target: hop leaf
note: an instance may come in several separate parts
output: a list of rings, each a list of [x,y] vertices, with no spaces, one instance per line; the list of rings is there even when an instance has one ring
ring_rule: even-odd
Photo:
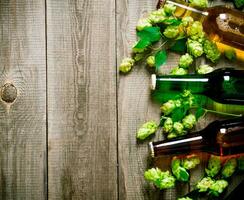
[[[165,50],[163,50],[158,52],[157,52],[155,56],[155,61],[156,69],[159,69],[167,60],[167,54]]]

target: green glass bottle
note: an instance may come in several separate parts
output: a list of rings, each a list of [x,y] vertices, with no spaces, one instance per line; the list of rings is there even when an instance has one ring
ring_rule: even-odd
[[[236,70],[232,68],[221,68],[223,69],[218,69],[208,74],[201,75],[197,74],[189,75],[173,75],[157,76],[153,73],[151,81],[152,80],[151,84],[152,94],[153,99],[162,102],[173,98],[175,94],[177,94],[185,89],[190,91],[197,96],[199,101],[203,104],[211,104],[214,106],[214,101],[218,106],[218,103],[226,106],[222,109],[226,109],[227,104],[233,109],[237,109],[237,111],[244,112],[244,70]]]

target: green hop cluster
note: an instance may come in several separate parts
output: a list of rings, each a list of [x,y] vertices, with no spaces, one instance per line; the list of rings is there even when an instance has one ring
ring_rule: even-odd
[[[168,117],[164,122],[163,126],[163,130],[165,133],[169,133],[172,132],[173,128],[173,120],[172,119]]]
[[[150,13],[148,17],[148,20],[153,24],[161,23],[164,22],[165,19],[167,19],[167,16],[163,8],[159,9]]]
[[[140,54],[146,51],[147,48],[146,47],[144,48],[137,48],[137,46],[138,42],[135,42],[132,48],[132,52],[136,54],[140,53],[138,54]]]
[[[195,40],[202,39],[205,35],[203,31],[203,27],[201,22],[197,21],[195,21],[190,25],[192,26],[188,26],[187,30],[187,34],[191,39]]]
[[[158,168],[152,168],[148,170],[147,170],[144,174],[145,179],[150,182],[152,182],[156,187],[160,189],[164,189],[171,188],[175,186],[175,179],[169,172],[169,171],[162,172],[164,171],[162,171]]]
[[[178,200],[194,200],[192,198],[188,197],[181,197],[183,198],[178,198]]]
[[[196,123],[196,119],[195,115],[191,114],[190,114],[186,116],[185,116],[182,121],[183,123],[184,128],[188,130],[192,129]]]
[[[172,160],[171,164],[172,170],[173,175],[175,176],[177,180],[185,182],[189,180],[189,174],[185,168],[181,166],[181,160],[175,157]]]
[[[241,156],[237,159],[238,163],[238,169],[240,170],[244,170],[244,156]]]
[[[120,72],[127,73],[130,71],[131,71],[132,68],[135,62],[134,59],[127,57],[128,58],[124,58],[121,63],[119,67]]]
[[[176,67],[172,69],[170,73],[172,75],[184,75],[188,74],[188,70],[185,69],[180,67]]]
[[[176,136],[180,136],[186,134],[185,130],[184,132],[184,127],[182,123],[178,122],[174,122],[173,127],[173,132],[174,132],[178,135]]]
[[[225,57],[229,60],[232,61],[236,60],[236,52],[234,48],[231,48],[224,51],[224,53]]]
[[[203,47],[201,43],[197,41],[190,39],[188,39],[187,42],[187,49],[190,54],[195,57],[198,57],[202,55],[203,53]]]
[[[216,181],[211,185],[209,189],[210,189],[209,194],[210,194],[217,197],[223,192],[228,185],[228,182],[225,180],[218,180]]]
[[[204,43],[203,48],[204,52],[206,55],[206,57],[214,63],[216,63],[219,59],[221,55],[221,54],[216,44],[213,42],[209,40],[205,40]]]
[[[155,67],[155,56],[149,56],[146,61],[148,66],[151,67]]]
[[[191,156],[188,156],[182,160],[182,165],[185,169],[189,170],[195,168],[199,163],[200,165],[200,158],[198,156],[194,155],[189,155]]]
[[[214,183],[214,179],[213,181],[210,177],[205,177],[197,183],[196,188],[197,188],[199,192],[207,192]]]
[[[188,27],[190,25],[194,22],[194,19],[190,16],[185,16],[187,17],[183,17],[182,20],[182,24],[184,27]]]
[[[206,64],[202,64],[204,65],[200,65],[198,68],[197,71],[198,74],[206,74],[211,72],[215,69],[214,68]]]
[[[190,66],[193,62],[193,57],[187,53],[186,54],[181,56],[179,62],[179,67],[184,68],[186,69],[190,67]]]
[[[145,123],[139,128],[139,130],[137,132],[137,139],[143,140],[149,136],[157,131],[158,126],[156,122],[154,121],[150,121]]]
[[[137,31],[141,31],[146,28],[149,27],[153,26],[152,25],[149,19],[147,18],[141,18],[141,20],[140,18],[136,27]]]
[[[227,160],[225,163],[221,172],[222,177],[224,178],[228,178],[233,175],[233,174],[235,171],[237,167],[237,160],[234,158],[230,158],[232,159]]]
[[[209,159],[207,168],[205,170],[206,174],[210,177],[215,177],[219,172],[221,168],[221,161],[219,157],[217,156],[211,155],[210,159]]]
[[[207,8],[208,6],[208,0],[189,0],[191,6],[195,6],[201,8]]]
[[[176,6],[172,4],[165,4],[163,10],[164,8],[164,12],[169,16],[170,16],[175,12],[176,8]]]
[[[180,33],[179,26],[174,25],[170,25],[168,26],[167,26],[163,33],[165,37],[169,38],[170,39],[176,38],[179,34]]]

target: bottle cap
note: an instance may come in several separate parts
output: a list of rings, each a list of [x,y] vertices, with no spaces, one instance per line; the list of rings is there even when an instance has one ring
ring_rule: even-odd
[[[153,143],[151,141],[149,144],[149,153],[153,159],[155,157],[154,148],[153,147]]]
[[[151,90],[155,90],[156,86],[156,74],[152,74],[151,77]]]

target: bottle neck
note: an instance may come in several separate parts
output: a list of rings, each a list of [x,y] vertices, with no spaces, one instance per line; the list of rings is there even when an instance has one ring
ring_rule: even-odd
[[[151,82],[151,89],[166,93],[171,92],[181,92],[184,90],[191,90],[192,93],[197,94],[203,94],[207,92],[209,88],[209,80],[208,76],[199,75],[195,75],[175,76],[169,76],[171,75],[164,76],[160,76],[152,75]]]
[[[182,139],[178,139],[166,141],[153,142],[149,143],[149,147],[150,151],[152,157],[156,157],[162,155],[169,155],[186,154],[190,152],[197,152],[204,151],[204,147],[205,145],[203,136],[200,134],[194,134],[194,136],[188,137]]]

